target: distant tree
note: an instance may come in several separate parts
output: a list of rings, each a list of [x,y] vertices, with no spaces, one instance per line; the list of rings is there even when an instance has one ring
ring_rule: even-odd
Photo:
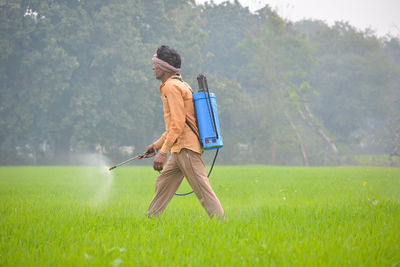
[[[297,144],[304,165],[309,165],[309,158],[306,150],[304,137],[295,119],[295,103],[291,97],[291,93],[302,85],[307,74],[313,63],[309,46],[306,41],[298,36],[285,22],[272,12],[267,12],[267,7],[259,12],[259,16],[264,19],[267,26],[262,29],[258,35],[249,36],[245,41],[241,43],[241,47],[246,50],[246,54],[251,57],[251,62],[246,70],[260,78],[254,84],[259,88],[256,95],[264,100],[264,112],[266,115],[262,120],[269,121],[264,124],[269,128],[270,136],[266,140],[270,142],[269,149],[272,152],[271,156],[272,164],[276,162],[277,149],[282,152],[282,142],[288,142],[288,144]],[[285,154],[287,158],[293,157],[290,152],[290,147]],[[284,136],[289,137],[286,141],[282,140]]]
[[[318,93],[310,96],[310,105],[328,131],[334,135],[338,141],[349,149],[361,151],[362,147],[371,147],[372,142],[376,141],[376,134],[383,125],[390,105],[390,97],[397,71],[390,62],[389,58],[382,49],[382,41],[367,32],[361,32],[345,23],[338,23],[332,28],[317,22],[312,33],[307,35],[310,41],[314,44],[317,63],[309,79],[310,83]]]

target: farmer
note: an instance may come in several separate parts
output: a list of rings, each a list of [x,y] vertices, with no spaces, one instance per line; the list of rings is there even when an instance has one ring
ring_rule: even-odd
[[[155,156],[153,168],[161,172],[155,183],[155,193],[148,211],[148,217],[155,216],[164,211],[167,205],[176,192],[184,177],[185,177],[195,193],[203,207],[211,218],[215,216],[224,219],[224,211],[208,180],[204,163],[201,156],[202,152],[197,136],[193,131],[194,130],[198,133],[194,108],[192,93],[190,86],[183,81],[180,74],[181,60],[180,55],[173,49],[164,45],[158,48],[157,52],[152,59],[155,78],[161,81],[159,88],[163,107],[165,126],[166,130],[159,139],[147,147],[146,154],[153,149],[155,152],[150,153],[145,157],[151,157]],[[164,167],[168,152],[172,154]],[[193,130],[186,124],[190,124]]]

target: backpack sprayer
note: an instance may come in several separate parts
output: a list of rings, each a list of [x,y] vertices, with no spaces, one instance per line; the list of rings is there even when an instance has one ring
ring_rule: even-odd
[[[199,139],[201,146],[204,150],[218,149],[223,146],[223,140],[220,131],[220,127],[217,112],[216,98],[214,93],[210,93],[209,91],[206,77],[202,73],[197,77],[199,89],[198,92],[193,94],[193,99],[195,108],[198,130],[199,128]]]
[[[198,139],[203,150],[209,150],[216,149],[215,155],[207,177],[209,177],[211,173],[215,163],[220,148],[223,147],[223,140],[220,131],[220,126],[218,118],[216,100],[215,94],[209,92],[208,85],[206,77],[202,74],[197,77],[199,89],[197,93],[193,93],[193,98],[196,118],[197,124],[199,131],[199,135],[186,119],[186,123],[190,128],[196,135]],[[191,192],[180,194],[175,192],[175,195],[181,196],[185,196],[194,192],[192,190]]]
[[[223,140],[220,131],[220,126],[218,118],[216,100],[215,94],[209,92],[207,80],[203,74],[201,74],[197,77],[199,89],[197,93],[193,93],[193,99],[197,124],[198,134],[186,119],[186,123],[195,134],[197,137],[203,150],[211,150],[216,149],[216,151],[210,170],[207,176],[208,178],[211,173],[217,157],[219,149],[223,146]],[[136,159],[142,159],[145,155],[153,153],[154,149],[145,154],[136,156],[109,168],[109,171]],[[180,196],[184,196],[193,193],[193,190],[192,192],[181,194],[174,194]],[[177,79],[183,82],[179,77]]]

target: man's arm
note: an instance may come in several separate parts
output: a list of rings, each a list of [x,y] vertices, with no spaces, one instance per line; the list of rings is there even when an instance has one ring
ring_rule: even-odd
[[[153,144],[155,149],[159,150],[161,148],[164,143],[168,133],[166,132],[168,131],[164,132],[160,138],[156,141]]]
[[[167,132],[164,132],[160,138],[156,141],[147,147],[146,151],[145,152],[145,156],[143,157],[147,158],[154,157],[152,156],[156,155],[156,151],[160,149],[164,142],[167,135]],[[154,152],[150,153],[148,152],[152,150],[154,150]]]
[[[161,171],[167,158],[167,154],[162,153],[161,150],[157,155],[156,150],[154,143],[149,146],[148,147],[146,151],[144,156],[145,158],[149,158],[155,156],[156,154],[156,156],[153,162],[153,168],[158,171]],[[150,152],[151,150],[151,154]]]
[[[170,120],[169,129],[167,129],[164,142],[163,143],[160,151],[166,155],[171,149],[173,145],[182,133],[184,129],[185,123],[186,114],[184,108],[184,101],[182,96],[181,91],[176,85],[170,85],[164,89],[164,95],[166,96],[168,105],[170,112]]]

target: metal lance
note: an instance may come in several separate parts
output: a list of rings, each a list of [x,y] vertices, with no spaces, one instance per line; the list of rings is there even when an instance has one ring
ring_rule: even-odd
[[[110,171],[120,166],[130,162],[137,159],[140,160],[145,156],[151,154],[155,152],[154,148],[153,150],[152,148],[151,150],[144,154],[138,155],[125,161],[118,164],[109,168],[108,170]]]

